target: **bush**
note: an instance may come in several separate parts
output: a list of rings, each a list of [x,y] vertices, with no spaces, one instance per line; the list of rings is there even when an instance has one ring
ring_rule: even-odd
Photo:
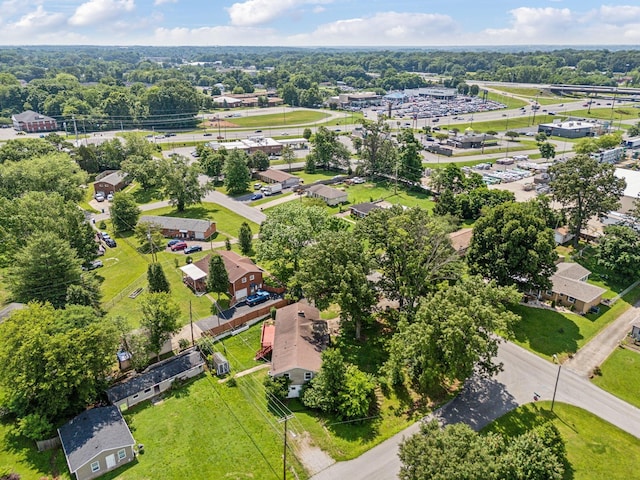
[[[237,381],[235,377],[230,377],[226,382],[227,386],[230,387],[236,387],[237,385]]]
[[[265,388],[266,390],[267,400],[270,405],[276,402],[275,398],[276,399],[282,402],[286,401],[288,393],[290,383],[291,383],[290,379],[284,376],[276,377],[266,376],[264,382]]]
[[[54,431],[53,426],[45,416],[36,413],[20,418],[18,421],[18,432],[22,435],[31,440],[37,441],[38,440],[42,440]]]
[[[107,226],[104,220],[99,223],[98,227],[100,230],[104,230],[108,227]]]
[[[270,311],[270,315],[271,319],[275,320],[276,315],[277,311],[276,307],[271,307]]]
[[[179,348],[181,351],[186,349],[189,348],[190,344],[189,340],[185,339],[186,338],[181,338],[178,343],[179,347]]]

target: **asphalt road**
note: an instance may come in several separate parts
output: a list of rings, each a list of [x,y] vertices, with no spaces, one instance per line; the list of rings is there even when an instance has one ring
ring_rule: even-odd
[[[518,406],[533,401],[534,391],[544,400],[552,400],[558,367],[511,343],[503,343],[500,347],[497,360],[504,364],[504,370],[492,379],[472,377],[461,394],[434,414],[444,423],[464,422],[477,430]],[[556,401],[572,404],[585,409],[635,436],[640,438],[640,409],[632,406],[595,386],[583,377],[566,368],[561,368],[556,397]],[[349,479],[354,480],[386,480],[396,478],[400,468],[400,461],[397,455],[399,443],[419,430],[419,424],[415,424],[351,461],[337,463],[314,476],[313,480]]]

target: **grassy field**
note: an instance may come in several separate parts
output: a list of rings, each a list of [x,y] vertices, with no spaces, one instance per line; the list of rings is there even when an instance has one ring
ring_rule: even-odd
[[[21,480],[39,480],[43,478],[47,479],[59,472],[58,480],[71,480],[63,453],[60,449],[39,453],[36,448],[34,443],[22,437],[17,437],[12,434],[13,425],[3,419],[0,423],[0,475],[12,472],[19,473]]]
[[[568,462],[564,477],[565,480],[625,480],[637,477],[637,465],[640,460],[640,441],[636,438],[590,413],[576,407],[556,402],[554,412],[550,412],[550,402],[540,402],[522,406],[499,419],[485,428],[483,432],[498,432],[507,435],[518,435],[537,425],[549,420],[558,428],[565,442]]]
[[[600,314],[588,314],[584,316],[571,313],[562,313],[550,310],[533,308],[520,305],[513,308],[514,312],[520,315],[522,319],[515,327],[515,342],[527,349],[549,360],[556,354],[563,359],[570,353],[574,353],[585,344],[603,328],[624,312],[640,299],[640,287],[636,287],[618,301],[611,307],[600,306]]]
[[[571,111],[563,112],[563,115],[585,118],[608,120],[613,119],[614,122],[621,120],[638,119],[640,116],[640,109],[626,106],[618,107],[614,106],[613,112],[611,108],[591,108],[590,113],[588,109],[573,110]]]
[[[528,103],[518,98],[515,98],[511,96],[503,95],[493,92],[488,92],[488,99],[494,101],[499,102],[505,105],[510,109],[517,108],[528,105]]]
[[[618,348],[611,354],[601,367],[602,375],[593,377],[592,381],[601,388],[640,408],[640,353],[634,350]]]
[[[224,119],[240,127],[248,127],[252,128],[263,127],[265,128],[278,126],[293,126],[303,124],[308,124],[316,122],[320,122],[331,116],[327,113],[319,111],[297,110],[293,112],[248,116]]]
[[[163,194],[160,189],[156,188],[143,189],[138,182],[134,182],[127,187],[126,187],[124,191],[131,194],[138,205],[148,204],[154,202],[165,199],[166,198]]]
[[[91,207],[89,203],[93,198],[94,192],[93,184],[89,184],[88,187],[83,190],[84,196],[82,200],[78,204],[81,208],[91,213],[98,213],[98,211]]]
[[[477,133],[482,133],[490,131],[501,131],[514,130],[527,127],[532,123],[532,118],[531,119],[528,114],[510,117],[505,117],[501,119],[482,122],[468,122],[448,125],[448,129],[457,128],[462,131],[470,127]],[[536,124],[546,123],[536,115]]]

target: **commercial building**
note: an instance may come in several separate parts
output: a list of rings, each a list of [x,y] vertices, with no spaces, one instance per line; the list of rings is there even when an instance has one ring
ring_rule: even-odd
[[[566,121],[562,122],[541,124],[538,127],[538,132],[542,132],[549,136],[557,136],[565,138],[581,138],[593,135],[597,127],[594,123],[582,121]]]
[[[17,131],[21,131],[29,133],[34,133],[50,131],[54,131],[58,129],[57,121],[53,118],[38,113],[31,110],[26,111],[12,116],[13,127]]]
[[[618,211],[625,214],[630,212],[634,207],[635,202],[640,198],[640,171],[638,171],[620,168],[616,168],[614,173],[617,178],[623,178],[626,182],[626,186],[623,195],[620,200],[621,206]]]

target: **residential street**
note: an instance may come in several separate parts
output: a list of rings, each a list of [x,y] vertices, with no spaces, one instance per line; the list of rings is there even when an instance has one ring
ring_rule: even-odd
[[[503,343],[499,348],[498,360],[504,363],[504,370],[491,380],[472,378],[461,395],[434,414],[445,423],[465,422],[475,429],[479,429],[517,406],[533,401],[534,392],[540,395],[542,400],[552,400],[558,366],[548,362],[512,343]],[[567,368],[562,368],[557,389],[556,401],[572,404],[585,409],[635,436],[640,438],[640,409],[634,407],[593,385],[586,379]],[[314,476],[313,480],[331,480],[341,478],[353,480],[385,480],[396,478],[401,464],[397,455],[399,442],[418,431],[419,425],[415,424],[357,458],[347,462],[339,462]]]

